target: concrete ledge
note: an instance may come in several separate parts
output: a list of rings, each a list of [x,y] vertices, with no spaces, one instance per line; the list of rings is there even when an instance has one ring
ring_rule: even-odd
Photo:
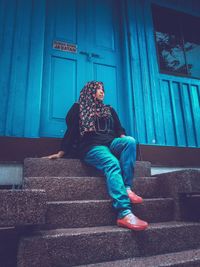
[[[13,162],[9,163],[0,163],[0,186],[11,185],[21,185],[22,183],[22,178],[23,168],[22,164],[12,163]]]
[[[9,226],[17,226],[36,225],[45,224],[46,204],[46,194],[44,190],[0,190],[0,204],[1,202],[0,211],[0,227]]]
[[[83,162],[81,160],[75,159],[61,159],[53,160],[38,158],[26,158],[24,161],[24,177],[40,177],[49,176],[53,177],[74,176],[80,177],[97,176],[102,176],[103,174],[95,169],[95,168],[88,166]],[[150,162],[137,161],[136,163],[134,176],[137,177],[141,177],[150,176],[151,174],[151,166]]]
[[[165,190],[168,190],[169,195],[174,193],[175,192],[181,193],[200,192],[200,170],[188,169],[185,170],[177,171],[160,174],[158,175],[157,173],[156,177],[162,178],[164,183],[166,187]]]
[[[185,193],[199,192],[200,193],[200,170],[188,169],[186,170],[177,171],[169,173],[165,173],[157,175],[156,176],[159,180],[160,186],[161,192],[162,190],[162,195],[166,195],[173,198],[174,199],[175,207],[175,220],[182,220],[184,211],[182,211],[180,200],[180,194]]]

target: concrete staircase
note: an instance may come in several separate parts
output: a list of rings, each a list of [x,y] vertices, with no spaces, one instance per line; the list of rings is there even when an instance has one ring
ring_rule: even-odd
[[[46,223],[44,225],[36,226],[34,230],[22,236],[19,243],[17,259],[19,267],[55,267],[80,266],[102,266],[106,267],[115,266],[135,266],[140,267],[145,266],[149,267],[168,266],[200,266],[200,222],[182,222],[182,211],[179,204],[179,194],[200,187],[199,171],[189,170],[183,173],[175,173],[172,182],[172,177],[152,176],[150,171],[151,167],[149,162],[137,162],[135,170],[135,191],[144,198],[144,203],[133,207],[134,213],[151,224],[146,231],[136,232],[116,226],[116,215],[112,208],[110,200],[106,190],[105,180],[102,174],[80,162],[79,160],[66,159],[52,160],[32,158],[24,160],[24,189],[41,189],[46,191],[47,201]],[[185,185],[179,184],[181,176]]]

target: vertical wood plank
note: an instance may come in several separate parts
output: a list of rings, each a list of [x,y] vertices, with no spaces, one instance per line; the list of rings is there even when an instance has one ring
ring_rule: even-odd
[[[182,112],[182,105],[180,95],[180,83],[176,82],[171,82],[170,92],[172,105],[172,110],[174,118],[174,124],[177,140],[177,145],[180,146],[186,146],[185,133],[185,129],[183,121]]]
[[[191,101],[192,111],[194,119],[194,126],[193,126],[195,130],[196,135],[197,145],[198,146],[200,147],[200,86],[195,85],[191,85],[190,87]]]
[[[152,98],[149,77],[148,73],[149,69],[148,70],[147,54],[147,50],[145,37],[144,20],[143,12],[144,6],[142,5],[144,1],[136,1],[137,5],[136,7],[137,11],[137,15],[136,13],[137,19],[138,33],[139,53],[139,59],[141,63],[140,65],[141,75],[145,78],[141,80],[142,88],[142,92],[144,100],[144,105],[142,108],[144,112],[145,121],[146,127],[148,133],[146,142],[149,144],[154,143],[155,143],[154,122],[154,118],[152,110]]]
[[[129,35],[130,57],[130,64],[132,80],[132,87],[134,103],[133,102],[135,113],[135,121],[136,139],[141,143],[146,143],[146,136],[147,136],[145,120],[144,104],[144,100],[142,92],[142,85],[141,83],[142,79],[141,70],[140,72],[141,67],[141,63],[139,55],[138,32],[138,25],[136,17],[137,12],[137,8],[136,3],[135,1],[128,0],[127,10],[128,14],[129,30],[130,30]]]
[[[197,144],[196,137],[194,129],[194,120],[192,112],[192,105],[190,97],[190,91],[189,84],[183,83],[181,89],[181,95],[183,106],[183,114],[185,126],[186,132],[187,146],[195,147]]]
[[[8,1],[2,0],[0,2],[0,26],[1,24],[0,38],[0,92],[1,105],[0,120],[0,135],[5,135],[7,131],[6,126],[7,115],[9,112],[8,107],[8,103],[10,95],[12,91],[10,86],[11,74],[12,48],[13,50],[14,40],[15,23],[16,17],[16,1],[13,1],[13,3],[11,6]]]
[[[27,77],[27,73],[29,57],[30,39],[30,24],[32,5],[32,1],[20,0],[17,3],[17,11],[15,27],[14,34],[14,44],[12,50],[11,73],[10,82],[10,86],[8,106],[8,113],[6,125],[6,134],[9,135],[19,136],[23,136],[24,128],[25,102],[26,95]]]
[[[144,19],[145,37],[145,41],[147,53],[147,64],[148,68],[149,84],[152,100],[151,104],[153,112],[154,124],[155,130],[154,128],[155,136],[155,144],[165,145],[165,138],[163,120],[163,111],[160,104],[161,98],[161,94],[162,92],[160,86],[159,88],[158,70],[158,66],[156,50],[155,44],[154,33],[152,17],[152,14],[150,2],[145,1],[144,4]]]
[[[25,117],[24,136],[31,137],[38,137],[39,135],[40,120],[41,106],[42,84],[43,67],[44,47],[45,18],[45,0],[39,0],[41,1],[34,0],[33,5],[31,25],[30,32],[30,45],[29,64],[28,73],[27,71],[28,78],[26,91],[25,108]]]
[[[174,146],[177,145],[177,141],[174,123],[174,118],[172,110],[172,106],[170,93],[170,89],[171,85],[170,86],[170,81],[164,80],[159,83],[161,84],[160,89],[162,90],[161,97],[163,112],[164,120],[164,124],[166,141],[166,145],[170,145]]]

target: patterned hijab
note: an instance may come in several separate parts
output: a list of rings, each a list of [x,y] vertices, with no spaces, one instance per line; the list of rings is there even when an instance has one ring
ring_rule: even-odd
[[[101,101],[97,99],[95,99],[95,97],[97,90],[101,85],[104,91],[104,86],[102,82],[95,81],[91,81],[86,84],[83,88],[80,93],[79,102],[80,107],[79,120],[79,127],[81,136],[83,136],[85,132],[97,131],[96,130],[95,125],[96,117],[102,118],[101,117],[107,118],[111,117],[111,112],[109,106],[107,106]]]

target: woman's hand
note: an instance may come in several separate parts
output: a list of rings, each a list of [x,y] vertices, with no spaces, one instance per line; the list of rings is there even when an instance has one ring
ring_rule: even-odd
[[[58,151],[60,152],[47,156],[41,158],[54,159],[58,159],[63,157],[65,153],[63,152],[65,151]]]

